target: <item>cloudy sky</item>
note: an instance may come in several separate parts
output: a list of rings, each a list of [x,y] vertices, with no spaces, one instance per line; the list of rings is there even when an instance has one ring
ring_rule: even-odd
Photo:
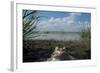
[[[69,12],[62,12],[48,11],[38,11],[37,15],[39,16],[43,16],[40,18],[40,22],[37,26],[36,30],[41,31],[56,31],[71,32],[77,32],[87,28],[88,27],[90,27],[91,21],[91,14],[89,13],[83,13]]]

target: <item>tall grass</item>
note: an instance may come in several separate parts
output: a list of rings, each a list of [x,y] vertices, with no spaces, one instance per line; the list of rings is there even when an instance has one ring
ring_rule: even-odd
[[[91,37],[91,33],[90,29],[86,30],[82,30],[80,34],[83,39],[90,39]]]
[[[91,33],[90,29],[86,30],[83,30],[80,34],[82,38],[83,43],[87,46],[85,47],[89,49],[91,48]]]

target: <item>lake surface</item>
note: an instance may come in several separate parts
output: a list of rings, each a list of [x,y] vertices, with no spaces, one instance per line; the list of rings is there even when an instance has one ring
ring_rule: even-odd
[[[53,40],[66,41],[71,41],[69,40],[73,41],[77,40],[77,41],[81,40],[81,37],[79,33],[42,33],[40,34],[35,34],[30,36],[30,39],[35,40]],[[39,35],[39,36],[32,38],[34,37],[31,37],[35,35]]]

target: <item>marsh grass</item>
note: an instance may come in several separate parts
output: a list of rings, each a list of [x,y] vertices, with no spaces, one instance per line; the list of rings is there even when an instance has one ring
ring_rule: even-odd
[[[65,46],[66,48],[66,52],[68,52],[68,53],[76,58],[76,60],[90,59],[91,57],[91,51],[90,53],[91,49],[91,48],[89,44],[90,44],[89,40],[85,40],[87,39],[80,41],[62,41],[48,40],[31,40],[23,41],[23,48],[24,52],[25,52],[27,52],[23,54],[23,62],[38,62],[45,61],[49,58],[50,58],[52,53],[53,53],[55,47],[57,46],[61,47]],[[26,48],[26,51],[25,50]]]

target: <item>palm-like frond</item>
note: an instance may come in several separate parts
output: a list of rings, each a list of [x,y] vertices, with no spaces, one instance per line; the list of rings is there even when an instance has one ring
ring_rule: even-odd
[[[39,21],[39,18],[41,17],[37,16],[36,15],[37,11],[27,10],[23,10],[23,37],[25,38],[30,35],[35,33],[34,30],[34,28],[35,30]]]

